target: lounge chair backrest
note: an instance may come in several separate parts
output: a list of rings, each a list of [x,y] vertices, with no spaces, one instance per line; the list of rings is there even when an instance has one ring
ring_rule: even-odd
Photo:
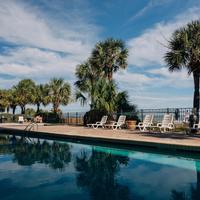
[[[23,116],[19,116],[18,121],[24,121],[24,117]]]
[[[124,115],[120,115],[117,122],[118,125],[122,125],[125,124],[126,118],[126,116]]]
[[[100,123],[103,124],[105,124],[107,120],[108,116],[103,116],[101,119]]]
[[[148,114],[146,115],[145,116],[145,117],[143,121],[143,124],[152,124],[153,120],[153,115]]]
[[[173,115],[171,114],[165,114],[162,121],[162,126],[167,126],[171,123],[173,123]]]

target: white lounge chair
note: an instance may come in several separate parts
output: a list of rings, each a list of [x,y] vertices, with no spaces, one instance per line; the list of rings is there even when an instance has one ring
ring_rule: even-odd
[[[193,124],[193,129],[200,129],[200,120],[198,124]]]
[[[147,114],[149,115],[145,115],[145,117],[142,123],[141,121],[136,127],[137,127],[141,130],[139,131],[145,131],[148,129],[146,128],[151,128],[152,124],[153,126],[153,121],[154,115],[153,115]]]
[[[99,127],[103,127],[103,129],[107,121],[108,116],[104,116],[102,117],[100,122],[96,122],[95,124],[87,124],[88,128],[89,127],[95,128],[95,129]]]
[[[125,126],[126,116],[124,115],[120,115],[117,122],[112,122],[114,123],[106,125],[104,126],[109,127],[116,130],[117,128],[121,129],[124,124]]]
[[[157,126],[160,130],[162,132],[166,132],[167,130],[171,130],[175,128],[173,121],[173,115],[171,114],[164,114],[164,116],[162,122],[157,124]]]
[[[19,116],[18,119],[18,123],[24,123],[24,117],[23,116]]]

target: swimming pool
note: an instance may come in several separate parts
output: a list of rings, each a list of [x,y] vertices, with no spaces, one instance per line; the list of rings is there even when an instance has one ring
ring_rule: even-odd
[[[195,158],[190,156],[181,154],[177,155],[162,154],[140,150],[131,150],[87,144],[76,143],[65,141],[38,139],[9,136],[0,136],[0,200],[6,200],[19,199],[34,200],[47,199],[54,200],[68,199],[72,200],[81,199],[85,200],[89,199],[94,200],[110,200],[149,199],[154,200],[161,199],[165,200],[200,199],[200,156],[196,155]]]

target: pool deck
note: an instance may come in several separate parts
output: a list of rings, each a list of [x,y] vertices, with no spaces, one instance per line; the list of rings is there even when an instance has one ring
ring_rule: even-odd
[[[88,128],[80,126],[56,125],[48,125],[50,126],[39,125],[38,131],[23,131],[27,124],[18,125],[20,124],[0,124],[0,134],[11,134],[15,133],[20,135],[23,134],[30,136],[39,137],[65,138],[71,139],[93,141],[106,143],[110,143],[133,146],[142,146],[154,148],[166,149],[180,151],[191,151],[200,152],[200,134],[191,135],[187,135],[184,133],[168,133],[150,132],[142,133],[138,131],[123,130],[119,130],[101,129],[103,128],[96,129]]]

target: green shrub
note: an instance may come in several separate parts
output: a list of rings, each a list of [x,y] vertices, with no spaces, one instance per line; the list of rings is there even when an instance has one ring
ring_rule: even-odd
[[[37,115],[41,116],[43,120],[44,123],[57,123],[61,122],[61,116],[59,114],[52,112],[39,112]]]
[[[97,123],[95,122],[100,121],[103,115],[107,115],[107,112],[105,111],[93,110],[89,110],[91,111],[86,112],[83,119],[84,121],[84,126],[86,126],[88,124],[93,123]]]

